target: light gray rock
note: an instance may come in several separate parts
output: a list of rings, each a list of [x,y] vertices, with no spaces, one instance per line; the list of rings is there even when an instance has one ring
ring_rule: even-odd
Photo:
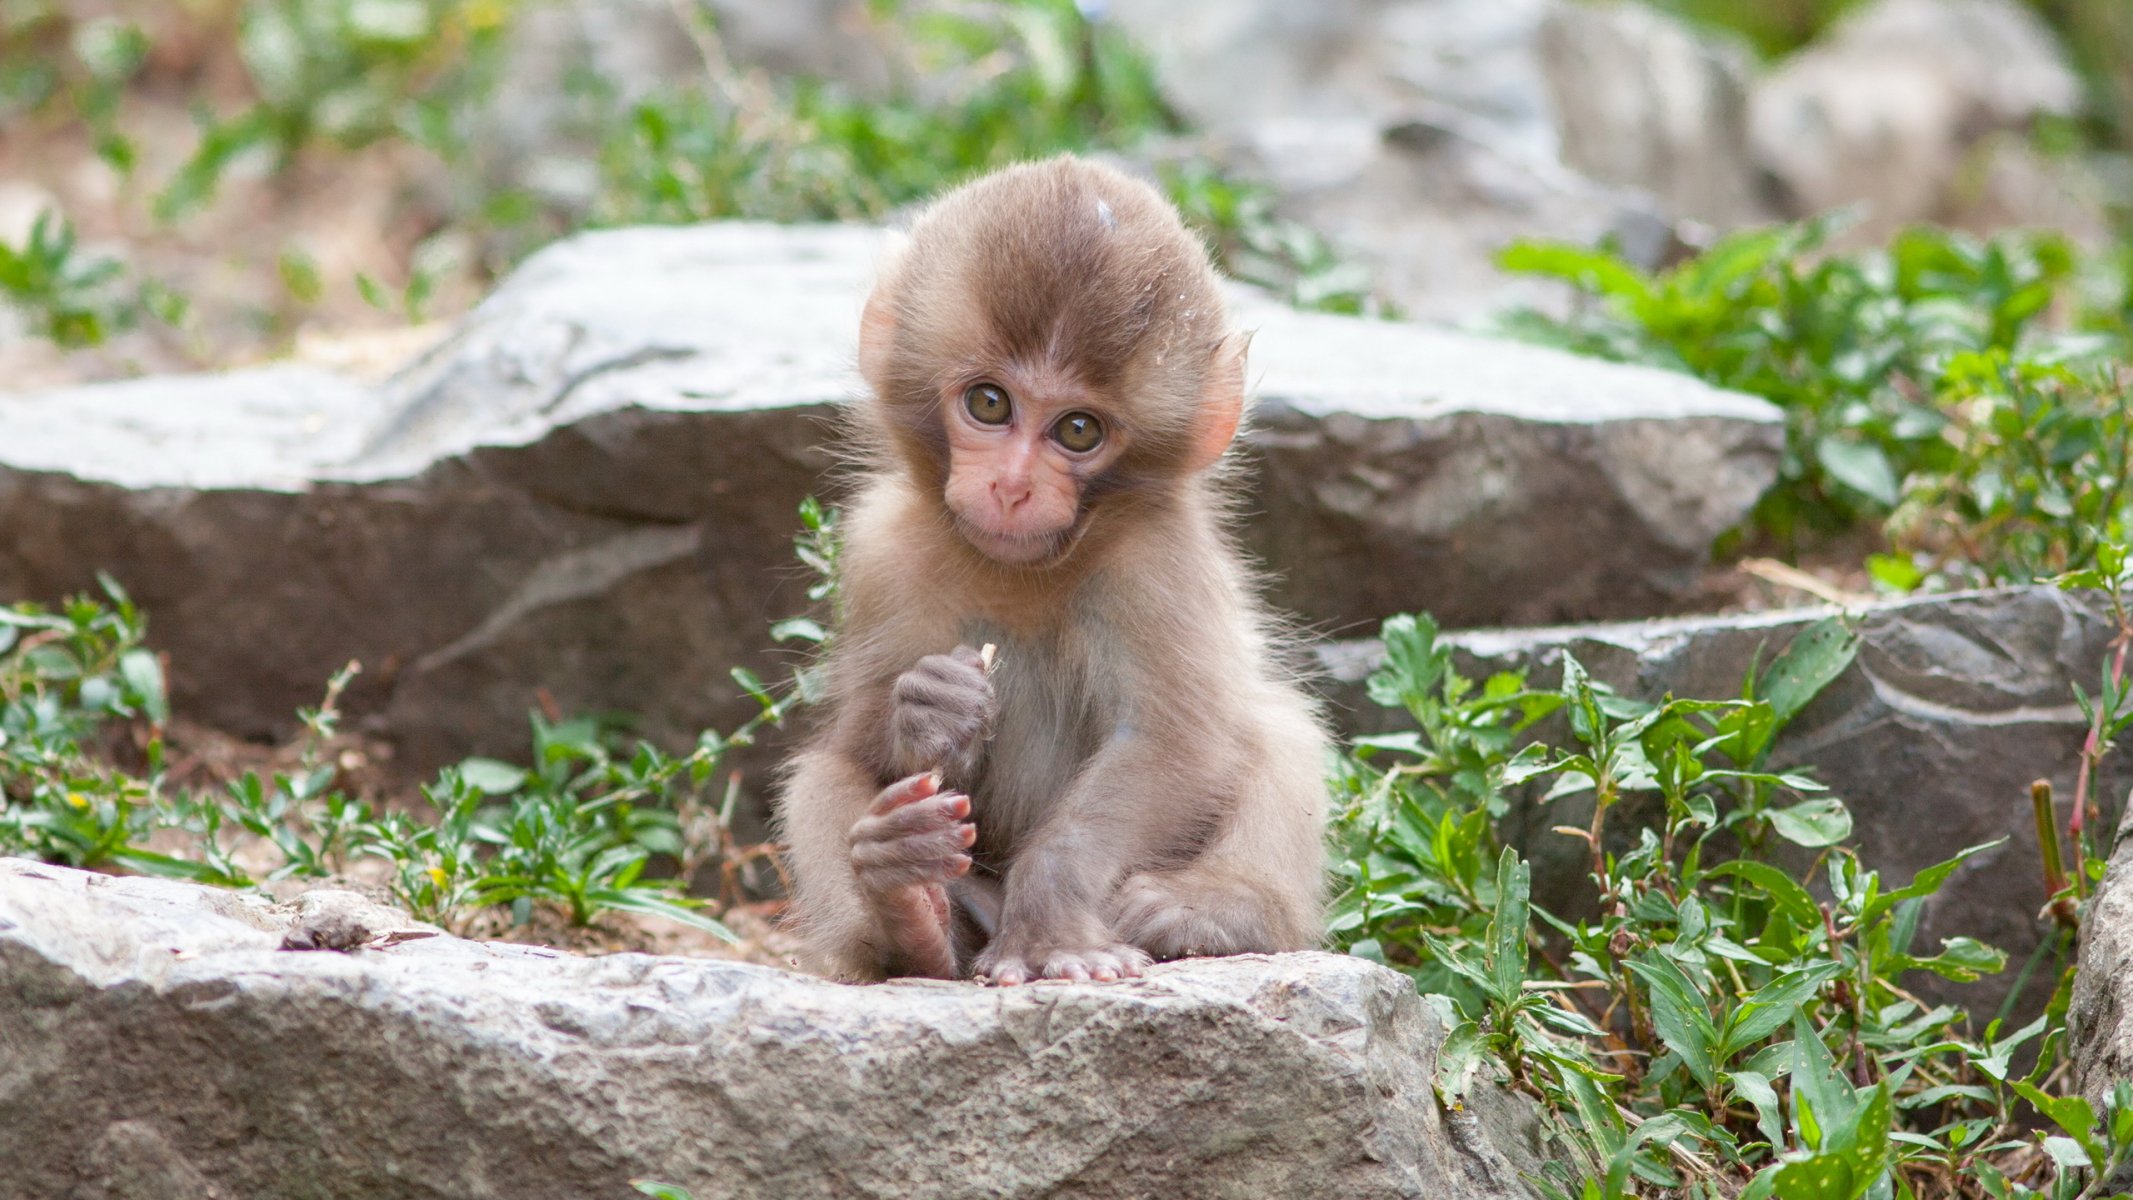
[[[2053,780],[2063,813],[2069,804],[2085,727],[2072,686],[2095,692],[2114,627],[2092,596],[2039,586],[1915,599],[1872,606],[1857,614],[1862,643],[1854,665],[1800,714],[1782,736],[1773,757],[1782,765],[1805,764],[1851,809],[1865,862],[1895,884],[1969,846],[2006,838],[2006,844],[1970,860],[1927,905],[1919,937],[1928,949],[1946,936],[1971,935],[2010,952],[2009,972],[1961,987],[1930,977],[1912,981],[1929,994],[1961,1002],[1988,1021],[2047,927],[2038,914],[2046,899],[2029,795],[2032,780]],[[1534,630],[1478,631],[1456,635],[1462,670],[1475,677],[1523,665],[1535,686],[1556,687],[1566,649],[1602,681],[1638,698],[1736,696],[1752,662],[1767,663],[1824,610],[1799,611]],[[1548,830],[1581,820],[1571,809],[1525,805],[1513,812],[1509,830],[1533,860],[1537,902],[1575,908],[1586,892],[1581,844]],[[1354,725],[1386,730],[1405,718],[1371,706],[1358,684],[1378,660],[1375,642],[1326,647],[1324,658]],[[2096,790],[2108,813],[2123,804],[2133,780],[2133,758],[2109,757]],[[2040,969],[2019,1002],[2024,1012],[2040,1011],[2055,980]]]
[[[112,572],[152,614],[154,645],[170,652],[179,710],[240,735],[276,735],[349,658],[364,662],[346,709],[397,740],[407,769],[523,747],[525,714],[545,693],[565,710],[641,713],[648,733],[673,743],[752,712],[725,677],[735,663],[776,671],[765,623],[806,607],[790,548],[800,497],[830,487],[836,407],[856,393],[854,330],[883,235],[869,228],[726,225],[586,234],[542,252],[504,283],[446,343],[378,390],[287,367],[0,398],[0,598],[55,598]],[[1679,376],[1406,325],[1299,313],[1240,292],[1238,319],[1251,329],[1261,422],[1246,451],[1262,460],[1246,536],[1273,568],[1276,599],[1323,628],[1358,628],[1392,612],[1425,607],[1461,623],[1627,615],[1683,604],[1712,536],[1741,518],[1774,476],[1782,431],[1771,407]]]
[[[2133,835],[2133,820],[2122,819],[2107,870],[2082,920],[2078,964],[2068,1010],[2069,1054],[2074,1068],[2075,1086],[2099,1107],[2119,1083],[2133,1083]],[[2133,1180],[2120,1180],[2121,1185],[2133,1187]],[[2121,815],[2133,819],[2133,810]]]
[[[1381,290],[1415,317],[1456,323],[1502,307],[1555,302],[1556,289],[1497,271],[1493,259],[1503,246],[1523,236],[1589,241],[1612,235],[1631,256],[1655,262],[1673,242],[1670,214],[1641,191],[1596,182],[1564,166],[1539,32],[1563,0],[1400,0],[1301,5],[1273,0],[1174,0],[1160,5],[1112,5],[1110,13],[1150,54],[1166,96],[1217,144],[1216,154],[1242,173],[1275,187],[1284,213],[1327,236],[1371,269]]]
[[[1881,236],[1904,224],[1947,216],[1973,150],[1995,132],[2024,131],[2039,115],[2075,113],[2081,104],[2081,85],[2041,18],[2014,0],[1877,0],[1847,16],[1818,43],[1781,64],[1751,95],[1749,127],[1755,154],[1781,188],[1790,215],[1803,216],[1854,203],[1868,206],[1862,237]]]
[[[1313,952],[1166,965],[1130,984],[1041,984],[1004,991],[942,981],[851,987],[748,964],[632,955],[592,958],[441,936],[344,954],[276,951],[286,917],[239,896],[168,881],[117,878],[0,859],[0,1191],[9,1197],[382,1196],[575,1200],[628,1194],[629,1180],[648,1177],[688,1187],[698,1197],[1267,1196],[1490,1198],[1528,1196],[1519,1176],[1538,1168],[1536,1126],[1525,1102],[1478,1085],[1466,1110],[1447,1116],[1431,1091],[1443,1021],[1403,976],[1359,960]]]
[[[1538,42],[1564,163],[1602,182],[1646,189],[1679,215],[1727,229],[1772,219],[1747,142],[1748,87],[1755,70],[1745,47],[1716,40],[1651,6],[1618,2],[1563,5],[1551,9],[1540,29]]]

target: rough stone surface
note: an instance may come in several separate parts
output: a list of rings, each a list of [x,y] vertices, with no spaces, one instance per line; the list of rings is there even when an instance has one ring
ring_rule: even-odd
[[[1541,26],[1538,43],[1565,164],[1603,182],[1647,189],[1679,214],[1727,229],[1772,218],[1747,141],[1748,90],[1754,68],[1746,48],[1715,40],[1659,10],[1636,2],[1562,5],[1551,10]]]
[[[1749,124],[1754,150],[1783,191],[1788,212],[1801,216],[1851,204],[1866,205],[1865,237],[1877,237],[1910,222],[1947,217],[1973,150],[1993,132],[2026,130],[2038,115],[2078,111],[2082,86],[2041,19],[2014,0],[1877,0],[1844,18],[1820,43],[1786,61],[1753,91]]]
[[[1781,738],[1774,756],[1781,764],[1807,764],[1851,809],[1865,861],[1896,883],[1966,847],[2006,837],[2007,843],[1972,860],[1928,903],[1920,937],[1928,948],[1946,936],[1969,935],[2009,951],[2013,964],[2008,973],[1962,987],[1927,978],[1913,981],[1928,992],[1964,1003],[1988,1020],[2047,927],[2037,918],[2045,899],[2029,795],[2032,780],[2052,779],[2063,810],[2070,800],[2084,727],[2072,685],[2095,692],[2113,628],[2089,595],[2036,586],[1911,600],[1867,608],[1858,615],[1862,644],[1854,665],[1797,717]],[[1766,663],[1824,610],[1551,629],[1474,632],[1455,636],[1466,655],[1461,669],[1477,676],[1523,664],[1537,686],[1555,686],[1566,648],[1603,681],[1640,698],[1734,696],[1756,656]],[[1584,872],[1579,844],[1548,829],[1580,818],[1563,809],[1528,806],[1514,812],[1510,828],[1535,861],[1536,897],[1556,906],[1580,902]],[[1374,642],[1327,647],[1324,658],[1356,725],[1394,728],[1396,716],[1370,706],[1357,683],[1377,661]],[[2112,756],[2097,787],[2107,812],[2117,810],[2133,782],[2133,760]],[[2041,970],[2022,999],[2025,1012],[2040,1010],[2053,981]]]
[[[835,409],[860,388],[852,364],[855,328],[883,235],[869,228],[732,225],[587,234],[536,255],[435,350],[378,390],[287,367],[0,398],[0,597],[54,599],[110,571],[152,614],[152,642],[170,653],[180,711],[240,734],[275,735],[351,657],[365,664],[346,705],[398,741],[402,765],[418,771],[470,753],[517,753],[542,688],[563,710],[639,712],[669,741],[739,720],[752,709],[725,677],[736,662],[774,671],[765,623],[806,607],[790,548],[800,497],[830,488]],[[1459,623],[1617,616],[1681,604],[1712,536],[1741,517],[1774,475],[1781,434],[1774,409],[1686,378],[1406,325],[1300,313],[1240,293],[1239,321],[1252,328],[1261,424],[1248,449],[1264,459],[1246,537],[1274,568],[1276,600],[1323,628],[1362,628],[1390,612],[1426,606]]]
[[[2133,820],[2122,820],[2108,867],[2083,919],[2077,971],[2068,1012],[2070,1051],[2076,1086],[2098,1106],[2119,1082],[2133,1082],[2133,837]]]
[[[1217,154],[1281,192],[1285,211],[1330,237],[1372,268],[1382,289],[1417,317],[1460,320],[1513,303],[1547,303],[1556,290],[1498,272],[1493,256],[1520,236],[1588,241],[1612,234],[1630,255],[1656,260],[1671,242],[1671,223],[1660,205],[1639,191],[1600,184],[1563,166],[1538,35],[1563,0],[1355,0],[1303,5],[1273,0],[1175,0],[1161,5],[1115,5],[1111,15],[1148,49],[1167,97],[1218,142]]]
[[[586,959],[533,948],[438,937],[344,954],[276,951],[287,917],[233,893],[0,859],[0,1196],[169,1200],[213,1195],[557,1200],[626,1195],[631,1178],[654,1177],[714,1197],[1269,1196],[1486,1198],[1525,1196],[1519,1172],[1536,1169],[1534,1124],[1524,1104],[1484,1087],[1457,1118],[1440,1111],[1430,1087],[1443,1024],[1403,976],[1358,960],[1312,952],[1166,965],[1132,984],[1045,984],[1005,990],[936,981],[854,988],[748,964],[630,955]]]

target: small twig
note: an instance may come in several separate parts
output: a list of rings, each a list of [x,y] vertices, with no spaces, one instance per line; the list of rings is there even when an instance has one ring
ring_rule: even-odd
[[[1739,568],[1746,574],[1775,586],[1803,592],[1840,607],[1852,608],[1871,601],[1872,597],[1847,591],[1828,581],[1791,565],[1769,558],[1750,558],[1740,561]]]

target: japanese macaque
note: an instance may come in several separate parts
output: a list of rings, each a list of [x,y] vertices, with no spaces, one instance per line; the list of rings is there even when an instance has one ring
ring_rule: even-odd
[[[1108,168],[1066,157],[1005,169],[946,194],[925,211],[879,279],[862,315],[859,365],[873,396],[857,407],[863,480],[843,522],[840,628],[828,659],[826,724],[792,764],[778,800],[802,937],[818,968],[846,978],[978,976],[997,984],[1134,977],[1153,959],[1309,948],[1321,934],[1324,734],[1312,701],[1273,664],[1279,645],[1226,531],[1220,464],[1237,431],[1244,400],[1246,339],[1231,328],[1206,251],[1153,188]]]

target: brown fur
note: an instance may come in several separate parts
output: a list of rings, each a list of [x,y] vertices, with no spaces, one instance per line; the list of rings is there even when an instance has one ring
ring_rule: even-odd
[[[876,397],[866,408],[868,470],[844,524],[841,628],[828,665],[827,722],[793,764],[779,799],[805,939],[821,969],[855,979],[900,974],[1111,977],[1154,957],[1308,948],[1320,937],[1324,737],[1310,701],[1272,665],[1274,637],[1223,525],[1223,499],[1207,464],[1230,438],[1242,389],[1242,341],[1232,335],[1206,254],[1154,190],[1113,171],[1067,157],[1005,170],[949,194],[927,211],[869,303],[860,358]],[[984,468],[952,461],[942,434],[947,409],[969,383],[1007,373],[1070,380],[1125,446],[1101,471],[1081,480],[1076,524],[1058,557],[1026,568],[989,560],[962,537],[941,498],[952,473]],[[955,756],[917,749],[928,720],[978,728],[956,705],[984,705],[984,739]],[[999,647],[989,682],[973,672],[969,647]],[[937,796],[921,781],[936,768],[946,776]]]

